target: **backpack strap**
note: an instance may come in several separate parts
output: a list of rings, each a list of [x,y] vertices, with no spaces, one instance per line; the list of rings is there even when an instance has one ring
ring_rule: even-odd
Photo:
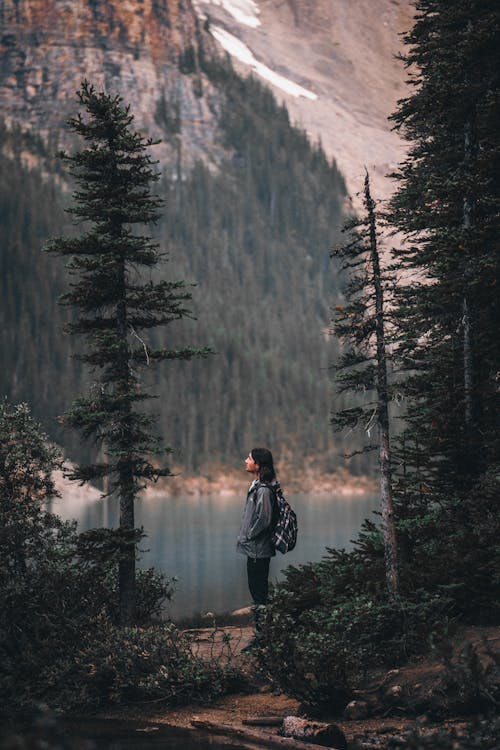
[[[281,488],[266,482],[262,482],[259,480],[261,486],[267,487],[271,492],[272,514],[272,518],[270,526],[274,530],[279,520],[279,509],[278,492]],[[256,485],[257,488],[259,485]]]

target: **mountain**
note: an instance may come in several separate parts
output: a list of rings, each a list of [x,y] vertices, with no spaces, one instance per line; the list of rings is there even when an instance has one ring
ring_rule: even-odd
[[[397,99],[406,96],[405,85],[406,73],[396,56],[403,46],[400,35],[411,28],[414,9],[413,0],[201,0],[196,1],[197,12],[221,47],[229,52],[237,69],[243,73],[251,70],[269,83],[278,99],[286,104],[293,122],[304,128],[313,142],[320,141],[328,156],[334,158],[345,178],[356,208],[361,204],[356,197],[362,186],[365,166],[369,169],[374,197],[386,199],[394,188],[387,175],[403,157],[404,145],[386,118],[395,110]]]
[[[403,156],[403,144],[387,120],[405,91],[406,72],[396,56],[402,46],[400,35],[412,26],[413,0],[185,0],[108,0],[102,3],[95,0],[4,0],[0,7],[0,101],[7,122],[20,122],[51,138],[74,107],[74,95],[84,74],[98,85],[123,94],[133,102],[138,125],[159,138],[182,125],[182,151],[188,164],[199,158],[219,164],[222,157],[217,139],[216,114],[220,96],[203,71],[202,56],[211,57],[227,49],[237,70],[244,75],[251,71],[268,82],[278,100],[287,106],[291,120],[306,131],[313,142],[320,141],[329,158],[334,158],[345,178],[352,197],[360,190],[365,164],[370,170],[374,195],[386,199],[393,188],[387,175]],[[162,165],[171,161],[172,151],[167,140],[157,153]],[[170,110],[165,121],[165,102]]]
[[[154,231],[170,258],[160,273],[195,283],[193,311],[198,320],[170,326],[164,334],[174,344],[207,344],[218,353],[207,362],[167,364],[161,372],[146,375],[158,394],[159,429],[176,451],[175,461],[192,468],[223,463],[237,464],[254,443],[268,444],[281,456],[310,461],[322,454],[329,469],[338,465],[343,447],[331,436],[328,416],[333,400],[328,370],[337,349],[328,332],[331,306],[341,299],[340,279],[328,251],[338,239],[348,203],[345,181],[334,161],[290,122],[289,111],[276,100],[263,81],[242,78],[219,53],[215,21],[203,17],[204,9],[186,0],[137,0],[98,2],[94,0],[8,0],[0,8],[0,103],[5,122],[0,129],[0,215],[3,241],[0,259],[2,290],[0,345],[4,366],[0,375],[0,389],[13,400],[25,399],[72,458],[94,453],[93,445],[82,448],[77,437],[62,432],[55,419],[81,391],[92,386],[92,375],[82,371],[69,355],[83,345],[60,333],[65,317],[55,300],[69,282],[60,262],[39,252],[47,237],[73,230],[61,210],[70,200],[71,186],[54,155],[57,146],[75,148],[63,123],[76,109],[75,93],[83,76],[130,102],[138,127],[163,140],[154,152],[163,176],[159,189],[166,202],[162,222]],[[262,19],[274,7],[274,25],[287,10],[278,4],[262,4]],[[308,92],[319,85],[303,76],[296,83]],[[306,105],[315,105],[319,100],[300,95]],[[247,9],[248,3],[239,0],[228,5]],[[354,469],[367,468],[360,458]]]
[[[178,131],[181,120],[183,149],[192,162],[209,154],[217,160],[218,148],[214,140],[217,92],[200,69],[200,56],[214,54],[215,42],[204,30],[189,0],[107,0],[103,3],[96,0],[5,0],[0,7],[0,100],[5,120],[8,124],[16,123],[35,132],[48,144],[66,145],[64,122],[75,109],[75,94],[84,75],[100,88],[119,93],[132,102],[137,125],[155,137],[165,137],[165,131]],[[171,160],[172,146],[166,139],[156,153],[162,164]],[[187,54],[191,66],[190,75],[183,74]],[[166,116],[166,101],[170,107]]]

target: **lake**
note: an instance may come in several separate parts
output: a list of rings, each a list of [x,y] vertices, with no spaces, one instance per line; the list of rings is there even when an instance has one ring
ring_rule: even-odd
[[[147,495],[136,503],[136,526],[143,526],[148,535],[141,546],[145,550],[139,563],[141,567],[154,567],[178,579],[174,599],[166,605],[167,612],[174,620],[207,612],[222,613],[250,605],[250,598],[247,590],[245,557],[236,552],[235,545],[245,498],[240,495],[220,495],[159,497]],[[299,535],[296,549],[285,555],[278,554],[271,562],[270,580],[275,581],[281,577],[281,571],[290,564],[298,564],[321,559],[326,547],[350,548],[363,520],[379,507],[379,497],[375,495],[286,494],[298,517]],[[84,503],[65,502],[64,498],[54,503],[53,510],[64,518],[77,518],[80,531],[103,526],[118,526],[118,504],[116,499],[90,500]]]

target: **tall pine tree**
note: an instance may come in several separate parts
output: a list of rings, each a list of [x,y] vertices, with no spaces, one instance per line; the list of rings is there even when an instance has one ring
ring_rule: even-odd
[[[499,459],[500,440],[498,375],[500,368],[500,340],[498,325],[500,318],[500,252],[498,235],[500,144],[498,125],[500,110],[500,16],[497,3],[492,0],[418,0],[415,26],[405,39],[410,48],[404,60],[412,72],[412,94],[401,102],[393,118],[399,131],[412,144],[397,176],[400,185],[392,200],[390,222],[407,237],[396,258],[405,279],[399,290],[398,311],[401,330],[399,356],[407,373],[406,390],[408,401],[405,461],[424,492],[451,491],[456,487],[469,488]]]
[[[500,361],[500,252],[498,231],[500,146],[498,124],[500,112],[500,13],[494,0],[418,0],[414,29],[406,37],[411,94],[400,102],[393,119],[411,147],[397,174],[399,186],[390,203],[390,222],[404,235],[404,244],[395,255],[401,278],[394,312],[399,328],[396,355],[404,375],[405,428],[400,445],[396,447],[396,462],[401,468],[394,484],[400,527],[400,549],[405,569],[411,572],[407,584],[453,595],[457,615],[473,619],[498,618],[495,592],[500,574],[498,549],[500,485],[500,394],[499,383]]]
[[[169,451],[153,430],[154,418],[139,407],[152,397],[139,378],[139,368],[170,359],[184,359],[207,354],[209,350],[151,348],[144,333],[189,315],[186,305],[191,298],[189,288],[181,281],[153,281],[153,273],[161,258],[158,244],[140,228],[155,222],[160,216],[161,201],[151,193],[151,184],[159,178],[147,149],[155,143],[132,129],[133,116],[121,98],[97,91],[85,80],[77,95],[84,112],[69,120],[69,127],[86,142],[85,148],[71,155],[61,154],[78,186],[74,194],[75,205],[68,210],[78,225],[85,221],[85,231],[79,236],[52,239],[45,248],[50,252],[69,257],[67,267],[74,280],[61,302],[76,309],[76,319],[67,327],[70,333],[86,337],[87,349],[77,357],[92,368],[97,377],[88,396],[76,399],[64,418],[65,423],[80,429],[85,437],[92,437],[103,448],[104,460],[76,468],[71,475],[74,480],[87,481],[108,478],[110,491],[118,493],[120,504],[120,532],[117,536],[122,549],[119,566],[120,618],[123,625],[133,622],[135,595],[135,560],[134,503],[146,482],[170,475],[170,468],[152,462],[151,455],[159,456]]]
[[[368,446],[362,450],[378,449],[381,492],[382,524],[387,585],[390,596],[396,600],[399,596],[398,556],[391,476],[392,472],[389,423],[390,386],[388,381],[387,304],[385,297],[389,293],[391,276],[382,270],[379,248],[379,232],[377,224],[376,205],[371,195],[368,171],[365,178],[363,203],[365,211],[364,217],[354,219],[345,226],[344,231],[349,232],[349,240],[343,245],[336,248],[331,254],[340,258],[342,270],[348,273],[348,281],[345,292],[347,300],[345,305],[337,305],[335,309],[334,332],[347,347],[337,366],[337,387],[340,394],[348,392],[359,398],[360,394],[372,393],[373,397],[362,403],[339,410],[331,419],[337,429],[363,427],[369,435],[376,426],[378,444]]]

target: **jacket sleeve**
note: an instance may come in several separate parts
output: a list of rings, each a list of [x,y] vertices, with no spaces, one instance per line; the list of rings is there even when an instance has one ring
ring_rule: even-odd
[[[255,507],[248,532],[248,539],[251,540],[256,538],[259,534],[270,526],[272,521],[272,509],[271,490],[265,486],[260,486],[257,491],[255,497]]]

